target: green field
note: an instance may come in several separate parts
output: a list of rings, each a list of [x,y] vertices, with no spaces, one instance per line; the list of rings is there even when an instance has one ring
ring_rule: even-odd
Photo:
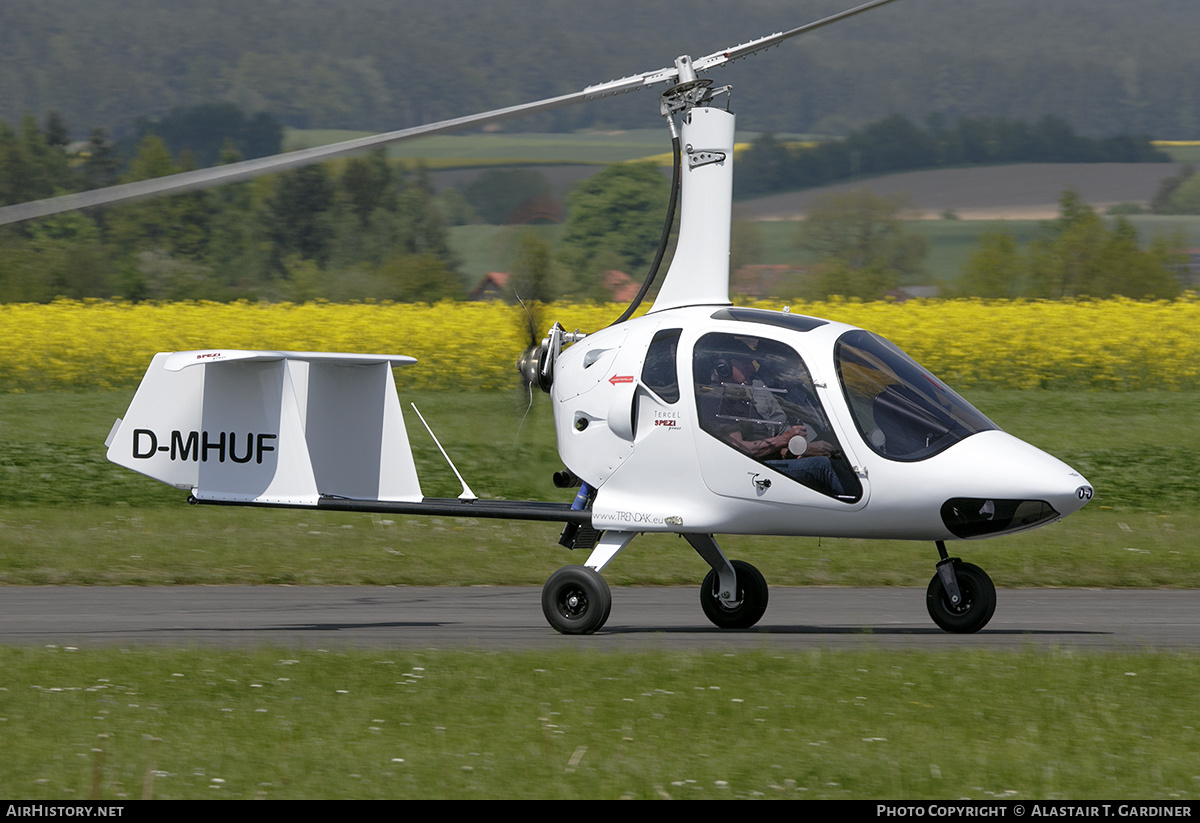
[[[1038,237],[1042,222],[1031,220],[983,221],[969,220],[915,220],[905,222],[905,230],[927,238],[930,250],[921,271],[901,285],[955,284],[961,276],[965,265],[977,248],[981,236],[988,233],[1009,233],[1023,246]],[[518,239],[523,232],[533,231],[553,246],[563,231],[559,225],[517,226],[469,225],[452,227],[449,232],[452,246],[462,262],[460,268],[466,281],[473,286],[488,272],[510,270]],[[752,224],[758,240],[758,252],[747,262],[769,265],[807,265],[817,262],[811,254],[797,247],[796,242],[800,227],[799,221],[760,221]],[[1127,219],[1137,228],[1143,244],[1148,245],[1158,236],[1178,238],[1181,248],[1200,247],[1200,216],[1135,215]],[[634,279],[643,278],[646,272],[633,272]]]
[[[766,646],[719,652],[517,652],[360,650],[73,648],[0,647],[0,738],[6,747],[0,794],[13,799],[262,798],[574,798],[1183,799],[1200,795],[1200,752],[1194,744],[1200,661],[1196,655],[1034,651],[777,652]],[[181,493],[106,463],[101,442],[132,392],[0,394],[0,584],[351,584],[540,585],[555,568],[582,559],[557,546],[553,524],[186,506]],[[1199,392],[1016,392],[988,390],[968,394],[997,424],[1076,465],[1096,486],[1099,496],[1079,515],[1028,534],[954,546],[957,553],[987,568],[999,586],[1200,587],[1200,522],[1193,483],[1200,472]],[[546,398],[540,394],[522,426],[528,398],[512,394],[412,396],[436,430],[460,432],[450,451],[472,486],[482,495],[564,499],[549,481],[556,463]],[[722,540],[731,554],[758,564],[772,585],[926,585],[936,556],[930,545],[893,542],[742,537]],[[707,568],[681,539],[642,537],[605,572],[612,585],[697,585]],[[426,494],[455,495],[458,485],[425,434],[410,427]]]
[[[1170,158],[1172,162],[1183,163],[1200,163],[1200,144],[1195,145],[1179,146],[1172,146],[1163,148]]]
[[[1015,221],[920,220],[906,222],[905,229],[928,239],[929,253],[922,270],[903,285],[952,284],[958,280],[965,264],[976,248],[981,234],[998,232],[1011,234],[1024,244],[1037,236],[1040,226],[1039,221]],[[474,286],[487,272],[510,270],[519,238],[525,231],[533,231],[553,246],[562,234],[562,227],[557,225],[515,226],[470,225],[451,227],[450,232],[451,243],[462,264],[460,268],[467,282]],[[746,262],[763,265],[810,265],[818,261],[811,253],[797,247],[800,221],[761,221],[752,224],[758,243],[758,251]],[[1172,230],[1179,227],[1196,233],[1196,242],[1200,245],[1200,218],[1190,220],[1184,218],[1165,224]],[[634,280],[643,277],[646,272],[633,272]]]
[[[1023,245],[1038,236],[1041,222],[1020,220],[998,221],[939,220],[911,220],[904,224],[905,231],[927,238],[929,252],[920,272],[902,285],[953,284],[959,279],[966,263],[978,246],[980,236],[989,233],[1009,233]],[[810,265],[818,261],[813,255],[796,247],[801,225],[800,221],[762,221],[754,224],[761,243],[760,259],[754,262],[773,265],[788,264]]]

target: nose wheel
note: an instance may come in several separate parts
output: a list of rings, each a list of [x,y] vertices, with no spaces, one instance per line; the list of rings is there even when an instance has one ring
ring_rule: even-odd
[[[934,622],[947,633],[973,633],[983,628],[993,616],[996,605],[996,590],[989,576],[979,567],[955,558],[947,558],[938,564],[939,570],[932,579],[927,589],[927,609]]]
[[[743,561],[733,560],[731,564],[736,574],[736,592],[722,592],[717,571],[712,569],[706,576],[701,587],[700,599],[703,611],[710,621],[719,628],[740,629],[751,628],[761,619],[768,605],[768,589],[765,579],[756,567]]]

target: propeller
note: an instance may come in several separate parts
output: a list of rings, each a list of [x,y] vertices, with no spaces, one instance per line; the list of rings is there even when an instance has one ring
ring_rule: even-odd
[[[528,305],[514,289],[514,294],[524,313],[524,326],[528,336],[528,343],[517,360],[517,368],[522,380],[523,387],[530,390],[533,385],[537,384],[541,387],[540,373],[543,356],[543,346],[548,340],[539,338],[540,319],[537,312]],[[530,396],[532,403],[532,392]]]
[[[327,159],[405,140],[449,132],[598,99],[661,84],[673,84],[684,97],[687,91],[699,84],[698,75],[772,47],[795,36],[839,21],[893,1],[873,0],[858,6],[798,27],[715,52],[695,60],[684,55],[671,66],[590,86],[573,93],[415,127],[308,149],[162,177],[24,203],[0,207],[0,226],[68,211],[213,187],[312,164]]]
[[[555,322],[541,341],[536,343],[536,335],[531,335],[531,345],[524,350],[517,363],[518,370],[526,387],[536,385],[544,392],[549,393],[553,384],[555,362],[564,345],[570,345],[583,339],[588,335],[578,330],[568,333],[560,323]],[[532,332],[533,327],[531,319],[530,327]]]

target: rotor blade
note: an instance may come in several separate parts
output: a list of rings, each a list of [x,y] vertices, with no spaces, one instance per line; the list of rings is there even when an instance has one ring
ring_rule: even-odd
[[[0,207],[0,226],[68,211],[164,195],[209,188],[309,165],[327,159],[413,138],[435,135],[510,118],[536,113],[631,91],[676,79],[678,73],[674,66],[590,86],[580,91],[556,97],[405,129],[302,150],[103,188],[18,204]]]
[[[672,66],[594,85],[574,93],[420,126],[303,150],[61,196],[0,207],[0,226],[73,210],[209,188],[308,165],[326,159],[404,140],[448,132],[505,119],[549,110],[678,80],[678,67]],[[691,63],[695,72],[702,72],[768,48],[797,35],[830,24],[892,1],[874,0],[859,6],[802,26],[712,54]]]
[[[14,205],[0,207],[0,225],[73,210],[156,196],[209,188],[308,165],[326,159],[408,139],[453,131],[475,125],[547,110],[626,90],[606,91],[606,87],[635,79],[634,78],[591,87],[582,91],[544,100],[318,147],[218,166]]]
[[[715,52],[693,61],[693,67],[697,73],[715,68],[777,45],[783,41],[802,34],[848,18],[893,1],[894,0],[873,0],[858,6],[784,32],[777,33],[734,47]]]

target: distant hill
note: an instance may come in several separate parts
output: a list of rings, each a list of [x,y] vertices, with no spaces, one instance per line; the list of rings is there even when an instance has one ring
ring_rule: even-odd
[[[176,108],[221,102],[234,103],[250,116],[263,110],[290,127],[389,130],[579,90],[590,84],[668,65],[678,54],[700,55],[814,20],[857,3],[850,0],[690,0],[685,12],[676,4],[623,0],[586,4],[571,0],[388,0],[253,2],[222,0],[188,3],[154,0],[6,0],[0,4],[0,120],[12,124],[29,111],[40,121],[56,109],[78,139],[101,126],[116,138],[128,134],[137,118],[159,118]],[[1145,134],[1178,139],[1200,135],[1200,3],[1190,0],[901,0],[723,69],[712,80],[734,85],[733,106],[745,128],[783,133],[837,134],[895,113],[911,118],[1003,117],[1031,121],[1046,113],[1060,116],[1083,135]],[[581,129],[653,127],[659,121],[654,95],[636,93],[514,121],[513,130],[566,132]]]

